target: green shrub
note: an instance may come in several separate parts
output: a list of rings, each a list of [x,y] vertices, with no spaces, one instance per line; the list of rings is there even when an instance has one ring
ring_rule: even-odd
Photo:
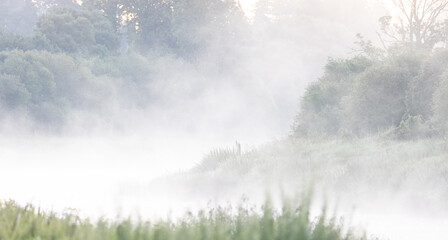
[[[437,90],[435,91],[433,101],[433,108],[434,114],[433,119],[434,121],[442,132],[444,134],[446,134],[448,130],[448,71],[442,75],[440,84]]]
[[[418,75],[411,80],[406,96],[406,102],[408,113],[413,116],[421,116],[421,120],[424,122],[430,120],[433,114],[432,107],[434,93],[439,86],[441,80],[441,76],[446,70],[448,66],[448,50],[438,50],[423,61],[421,69]]]
[[[347,111],[344,116],[345,126],[349,127],[355,132],[362,135],[368,133],[373,133],[399,125],[407,111],[406,104],[406,93],[412,79],[417,75],[420,68],[421,61],[421,57],[417,55],[406,55],[399,56],[377,64],[368,69],[356,79],[356,82],[350,98],[343,107]]]
[[[417,139],[422,138],[432,137],[437,135],[437,129],[433,125],[431,121],[423,122],[421,115],[415,116],[408,115],[408,117],[403,119],[400,123],[398,127],[392,128],[389,133],[389,137],[393,139],[404,140],[413,140]]]
[[[371,59],[362,56],[358,56],[347,60],[339,60],[329,59],[325,69],[325,75],[315,83],[311,84],[307,89],[301,103],[301,108],[300,112],[296,118],[293,129],[295,136],[313,136],[332,135],[337,134],[340,128],[341,121],[340,116],[340,104],[343,98],[348,95],[353,87],[354,81],[357,75],[361,73],[373,63]]]
[[[432,113],[430,109],[432,94],[436,88],[440,73],[445,63],[448,63],[448,55],[443,51],[429,58],[426,53],[415,51],[410,51],[382,58],[369,58],[361,56],[339,61],[330,60],[326,67],[324,76],[309,86],[303,98],[300,111],[295,121],[293,130],[296,136],[324,136],[328,135],[361,136],[372,134],[390,129],[400,129],[402,121],[406,122],[408,115],[419,116],[422,124],[427,122],[431,117]],[[428,81],[427,86],[424,81]]]

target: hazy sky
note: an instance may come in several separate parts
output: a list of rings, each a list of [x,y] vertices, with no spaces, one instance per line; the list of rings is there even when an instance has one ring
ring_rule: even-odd
[[[240,2],[244,10],[248,16],[251,16],[253,13],[254,8],[256,3],[258,0],[240,0]]]

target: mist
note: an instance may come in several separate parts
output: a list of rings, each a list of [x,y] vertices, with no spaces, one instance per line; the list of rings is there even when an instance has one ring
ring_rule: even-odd
[[[283,198],[313,187],[313,211],[318,212],[325,203],[355,228],[367,231],[369,239],[438,239],[447,235],[447,164],[445,111],[446,41],[444,33],[435,32],[420,41],[401,36],[397,25],[391,25],[402,15],[387,1],[352,0],[208,1],[181,0],[144,2],[121,1],[5,0],[0,6],[0,201],[11,199],[22,205],[30,203],[49,211],[62,212],[72,209],[83,218],[133,218],[154,219],[166,217],[180,218],[185,211],[204,209],[212,203],[238,205],[242,198],[255,205],[262,205],[267,195],[280,205]],[[436,30],[443,29],[442,19]]]

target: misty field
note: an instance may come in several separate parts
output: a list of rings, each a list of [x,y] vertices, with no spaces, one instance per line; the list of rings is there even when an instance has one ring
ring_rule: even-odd
[[[368,239],[364,237],[356,237],[345,227],[341,219],[325,217],[325,208],[322,215],[314,219],[310,218],[310,200],[304,198],[300,205],[292,205],[286,200],[280,212],[276,211],[268,201],[259,209],[244,207],[234,209],[230,207],[220,208],[222,207],[212,208],[200,211],[196,214],[189,212],[182,218],[176,221],[166,220],[151,222],[125,220],[113,221],[100,220],[96,222],[92,222],[86,219],[81,219],[73,213],[60,214],[49,212],[45,212],[30,205],[22,207],[12,201],[0,202],[0,239],[7,240],[25,239],[30,240],[59,239],[73,239],[92,240],[96,239],[119,240],[202,240],[210,239],[217,240],[286,240],[294,239],[301,240],[355,240]]]
[[[337,138],[324,140],[294,139],[279,140],[256,148],[244,150],[240,153],[235,148],[219,149],[211,152],[204,157],[203,161],[190,171],[163,178],[154,182],[152,186],[163,191],[162,187],[156,187],[163,184],[179,186],[179,191],[189,196],[191,191],[198,195],[204,194],[222,196],[248,194],[256,195],[262,193],[267,189],[276,192],[280,186],[284,191],[294,192],[299,189],[312,185],[336,198],[344,196],[346,200],[354,201],[361,205],[368,206],[378,201],[389,206],[395,204],[418,211],[429,211],[433,213],[438,213],[447,209],[448,193],[447,189],[448,183],[447,142],[442,139],[426,139],[411,141],[403,141],[389,140],[379,136],[359,139],[349,139]]]
[[[401,240],[445,239],[448,234],[448,43],[448,0],[0,0],[0,240],[118,239],[187,240],[344,240],[366,239],[363,229],[380,239]],[[312,188],[313,196],[280,202]],[[316,213],[316,205],[335,209],[333,216],[324,208]],[[209,201],[225,207],[206,207]],[[167,214],[167,220],[152,221]],[[238,205],[240,198],[249,200]]]

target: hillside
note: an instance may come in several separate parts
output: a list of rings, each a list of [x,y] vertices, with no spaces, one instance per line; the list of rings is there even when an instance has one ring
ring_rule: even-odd
[[[438,139],[431,139],[411,141],[400,141],[388,140],[381,137],[369,137],[367,138],[347,140],[339,138],[321,141],[305,139],[289,139],[274,142],[240,154],[234,149],[224,149],[213,151],[195,168],[186,172],[155,181],[151,185],[160,190],[168,186],[178,186],[180,191],[187,196],[215,198],[230,196],[238,196],[244,194],[248,196],[259,196],[265,193],[279,188],[288,193],[294,193],[305,187],[312,185],[321,193],[357,206],[367,206],[381,202],[387,202],[391,205],[397,204],[404,208],[410,208],[427,213],[437,213],[441,209],[448,210],[448,169],[446,141]]]

